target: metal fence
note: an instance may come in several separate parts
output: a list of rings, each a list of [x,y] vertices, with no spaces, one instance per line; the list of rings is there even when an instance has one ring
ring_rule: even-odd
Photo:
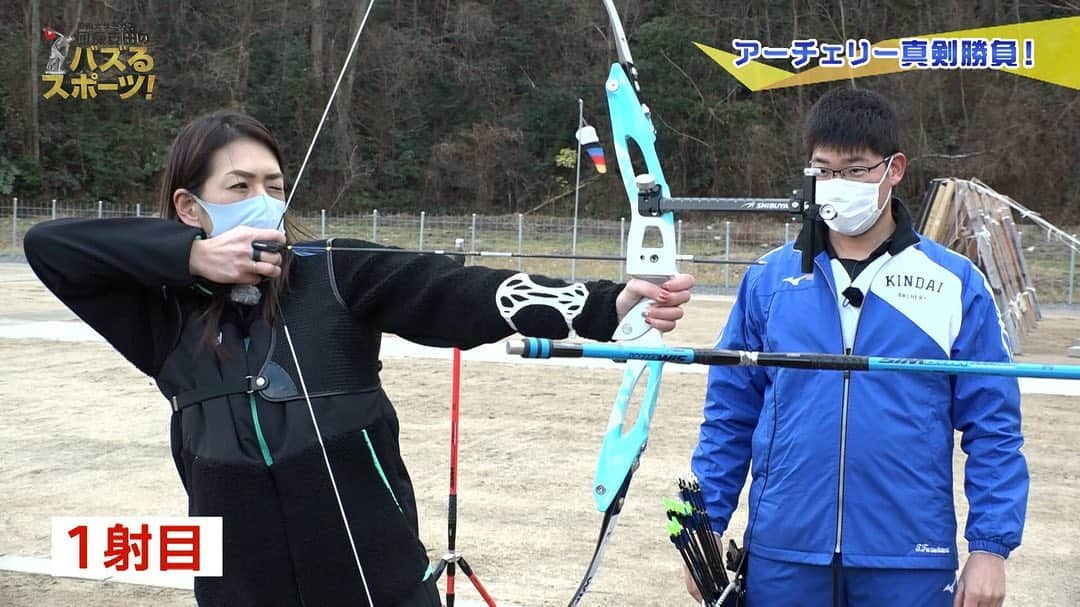
[[[440,216],[426,214],[385,214],[375,211],[357,213],[297,211],[299,220],[318,237],[354,238],[385,245],[426,250],[463,248],[468,251],[493,251],[530,254],[570,254],[574,245],[574,220],[568,217],[505,215]],[[794,238],[802,224],[741,216],[733,219],[698,217],[677,221],[676,232],[678,254],[722,260],[750,261]],[[0,201],[0,255],[17,256],[22,254],[22,239],[29,228],[39,221],[66,217],[94,218],[156,216],[156,205],[97,202],[25,201],[14,198]],[[1018,218],[1022,244],[1033,284],[1041,303],[1074,303],[1077,250],[1039,227]],[[576,260],[549,260],[488,257],[481,259],[484,265],[519,269],[523,271],[576,280],[623,280],[624,264],[617,261]],[[624,257],[627,220],[577,219],[576,254]],[[679,267],[696,275],[698,292],[731,293],[737,288],[746,266],[701,264],[684,261]]]

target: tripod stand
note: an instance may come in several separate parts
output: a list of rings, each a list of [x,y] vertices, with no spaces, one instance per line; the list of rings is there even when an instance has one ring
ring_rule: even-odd
[[[450,478],[450,483],[448,507],[448,549],[433,571],[433,576],[436,581],[445,569],[446,575],[446,607],[454,607],[455,597],[455,578],[456,568],[459,567],[479,593],[488,607],[496,607],[495,601],[486,590],[465,559],[462,553],[456,549],[457,501],[457,479],[459,412],[461,353],[460,349],[454,347],[452,363],[451,408]]]

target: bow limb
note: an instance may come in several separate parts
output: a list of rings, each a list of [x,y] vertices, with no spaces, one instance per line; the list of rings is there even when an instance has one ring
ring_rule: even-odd
[[[628,238],[626,268],[628,275],[661,284],[677,272],[673,213],[643,216],[638,207],[639,192],[659,188],[662,196],[671,196],[655,148],[655,132],[648,107],[638,97],[637,73],[619,17],[612,0],[604,0],[615,40],[618,62],[612,65],[606,86],[614,149],[630,208],[631,220]],[[578,605],[599,568],[607,543],[612,535],[634,472],[647,443],[649,428],[657,400],[662,374],[662,362],[633,360],[627,362],[601,447],[593,489],[597,509],[605,514],[600,533],[589,567],[569,605]],[[613,340],[642,346],[659,347],[663,345],[661,334],[645,322],[645,311],[652,301],[642,300],[631,309],[616,329]],[[635,389],[643,378],[646,382],[635,421],[627,428],[627,415]],[[630,151],[631,142],[637,148],[646,165],[646,174],[636,176]]]

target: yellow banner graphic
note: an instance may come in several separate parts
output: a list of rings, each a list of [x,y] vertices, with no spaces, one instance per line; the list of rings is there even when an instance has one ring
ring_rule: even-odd
[[[844,61],[838,66],[819,65],[801,72],[790,71],[747,59],[750,53],[744,48],[735,54],[695,42],[696,46],[749,89],[759,91],[925,69],[986,69],[1002,71],[1074,89],[1080,90],[1080,17],[1061,18],[884,40],[862,49],[860,59]],[[995,51],[998,41],[1015,42],[1024,60],[1014,61],[1016,67],[988,65],[983,57],[983,65],[964,65],[955,57],[965,40],[995,44]],[[912,61],[916,51],[921,43],[924,61]],[[934,42],[935,57],[926,56],[925,50],[930,42]],[[774,53],[757,56],[774,57],[788,49],[766,49]],[[805,52],[807,45],[796,45],[793,40],[791,51]],[[856,50],[855,41],[848,41],[848,49]],[[971,55],[969,45],[965,57],[969,59]],[[949,53],[953,55],[951,63],[946,60]],[[822,44],[822,50],[828,46],[841,46]],[[909,67],[902,67],[905,59]],[[814,50],[818,51],[815,39]]]

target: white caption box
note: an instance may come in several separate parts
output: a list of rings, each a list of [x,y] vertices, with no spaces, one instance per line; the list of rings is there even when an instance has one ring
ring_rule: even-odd
[[[115,579],[140,583],[181,583],[196,576],[218,577],[222,575],[222,519],[218,517],[151,517],[123,516],[119,517],[52,517],[51,554],[52,575],[93,579]]]

